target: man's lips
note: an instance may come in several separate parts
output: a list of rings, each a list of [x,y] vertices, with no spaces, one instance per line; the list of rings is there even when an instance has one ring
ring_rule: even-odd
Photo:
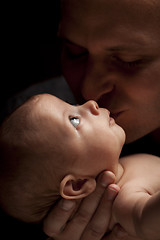
[[[116,113],[111,112],[110,115],[111,117],[115,119],[119,117],[119,115],[124,111],[119,111],[121,112],[114,112]]]

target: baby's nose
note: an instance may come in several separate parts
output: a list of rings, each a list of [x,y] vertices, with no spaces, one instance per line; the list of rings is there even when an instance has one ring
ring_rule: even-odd
[[[84,104],[82,105],[89,110],[93,115],[99,115],[99,107],[97,103],[98,102],[96,102],[92,100],[88,101]]]

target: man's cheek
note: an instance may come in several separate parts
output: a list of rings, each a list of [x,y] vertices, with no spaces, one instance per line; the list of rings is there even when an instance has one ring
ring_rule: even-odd
[[[78,102],[80,101],[81,97],[81,88],[83,81],[83,68],[79,67],[81,66],[75,66],[77,65],[67,62],[69,61],[64,61],[62,65],[62,71],[63,75],[65,78],[70,87]]]

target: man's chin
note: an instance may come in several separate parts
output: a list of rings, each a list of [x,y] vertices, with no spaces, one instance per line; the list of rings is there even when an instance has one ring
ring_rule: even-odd
[[[146,135],[148,134],[145,134],[139,131],[133,127],[132,129],[127,129],[123,128],[125,129],[126,137],[125,144],[129,144],[141,139],[142,138]]]
[[[131,132],[131,130],[128,135],[126,130],[126,139],[125,144],[128,144],[133,143],[139,140],[140,140],[149,134],[151,132],[147,132],[143,133],[139,131],[134,130],[136,131],[132,132],[134,131]]]

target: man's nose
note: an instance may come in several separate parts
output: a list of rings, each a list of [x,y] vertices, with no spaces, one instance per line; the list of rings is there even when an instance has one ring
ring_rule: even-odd
[[[89,100],[92,99],[96,101],[98,101],[101,96],[105,94],[109,93],[114,89],[115,79],[115,73],[109,63],[108,66],[103,63],[95,61],[96,62],[91,61],[86,68],[86,70],[83,81],[82,88],[82,95],[85,100]]]
[[[91,112],[91,114],[95,115],[99,115],[99,107],[97,103],[95,101],[91,100],[89,101],[88,101],[81,106],[83,107]]]

